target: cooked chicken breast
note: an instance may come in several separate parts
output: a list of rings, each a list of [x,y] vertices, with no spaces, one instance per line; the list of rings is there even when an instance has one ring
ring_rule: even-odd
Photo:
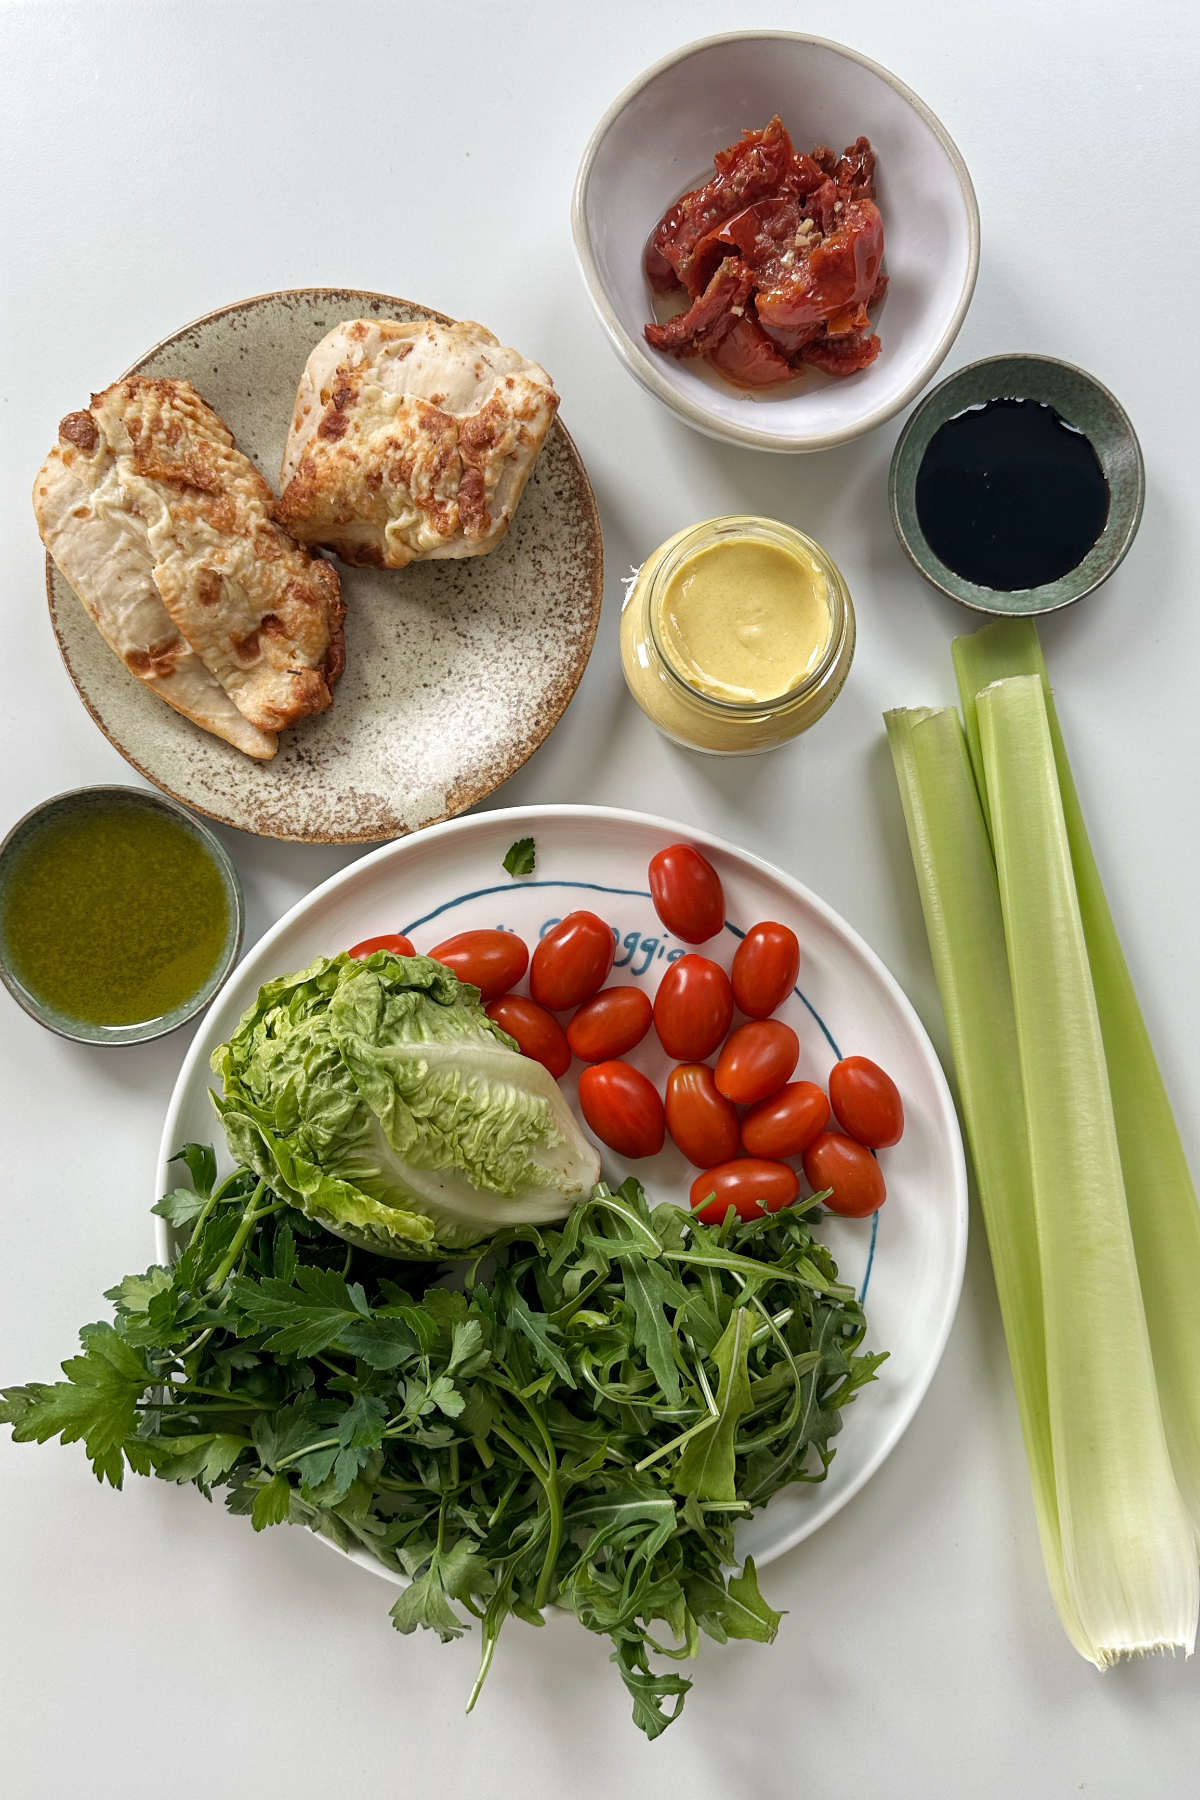
[[[143,521],[122,505],[112,448],[103,446],[90,412],[70,414],[61,423],[59,442],[42,467],[34,487],[34,504],[41,536],[53,559],[110,647],[134,675],[184,716],[252,757],[265,760],[275,756],[278,738],[246,720],[217,680],[191,648],[167,612],[153,576],[154,562]]]
[[[292,542],[271,519],[272,491],[217,416],[186,381],[130,377],[94,397],[88,412],[70,415],[34,489],[40,529],[53,555],[95,619],[113,611],[105,562],[105,544],[117,528],[149,557],[152,580],[171,623],[245,720],[261,734],[270,734],[328,707],[344,662],[343,607],[336,570]],[[63,464],[92,489],[89,504],[52,517],[42,512],[61,483],[55,464]]]
[[[558,407],[558,397],[545,369],[504,347],[480,325],[356,320],[340,324],[317,345],[308,358],[285,451],[276,520],[300,542],[332,549],[348,563],[400,568],[415,560],[486,555],[507,531],[529,473]]]

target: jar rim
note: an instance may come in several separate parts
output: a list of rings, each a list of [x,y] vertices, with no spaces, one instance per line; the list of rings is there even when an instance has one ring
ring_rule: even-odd
[[[678,536],[651,575],[646,594],[646,616],[654,648],[667,678],[692,700],[732,718],[758,718],[795,707],[818,691],[836,667],[843,651],[848,619],[848,590],[840,570],[820,544],[796,527],[760,515],[728,514],[704,520]],[[797,686],[771,699],[746,701],[724,700],[695,686],[680,673],[665,650],[659,630],[656,601],[685,560],[708,543],[734,536],[751,537],[793,548],[798,545],[813,559],[825,577],[831,627],[823,655]]]

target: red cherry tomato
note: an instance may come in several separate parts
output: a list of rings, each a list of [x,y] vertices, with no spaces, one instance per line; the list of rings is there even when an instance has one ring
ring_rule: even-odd
[[[649,881],[654,908],[663,924],[686,943],[702,943],[722,930],[725,919],[725,900],[719,876],[710,863],[692,845],[675,844],[657,853],[649,865]]]
[[[416,953],[409,938],[400,934],[384,934],[363,940],[352,947],[347,953],[351,958],[362,959],[378,951],[387,951],[397,955],[411,957]]]
[[[689,952],[672,963],[661,980],[654,1002],[654,1018],[657,1034],[668,1055],[681,1061],[699,1061],[711,1054],[724,1038],[733,1016],[733,994],[728,976],[719,965],[704,957]]]
[[[874,1149],[892,1146],[902,1137],[904,1126],[903,1104],[895,1083],[878,1065],[863,1056],[851,1056],[840,1061],[831,1072],[829,1079],[830,1098],[835,1115],[843,1130],[860,1143]]]
[[[690,1187],[690,1205],[703,1223],[720,1224],[731,1204],[741,1219],[750,1220],[760,1217],[763,1211],[775,1212],[795,1201],[800,1190],[795,1170],[785,1163],[753,1158],[744,1158],[724,1163],[698,1176]]]
[[[524,942],[513,933],[499,930],[480,929],[461,933],[441,943],[427,953],[430,957],[451,969],[461,981],[477,986],[485,1003],[507,992],[522,978],[529,963],[528,951]]]
[[[750,1021],[735,1030],[725,1042],[716,1066],[715,1079],[718,1089],[729,1099],[740,1104],[752,1104],[773,1095],[788,1082],[799,1058],[798,1038],[792,1028],[778,1020]]]
[[[827,1189],[832,1190],[822,1202],[829,1210],[847,1217],[865,1217],[877,1211],[886,1198],[886,1186],[878,1163],[869,1150],[853,1139],[836,1132],[826,1132],[820,1134],[803,1154],[803,1166],[806,1177],[815,1194]]]
[[[703,1169],[732,1160],[736,1156],[739,1144],[739,1121],[735,1108],[716,1088],[712,1069],[705,1063],[689,1062],[675,1067],[667,1077],[665,1103],[666,1127],[673,1141],[689,1161]]]
[[[800,948],[795,934],[785,925],[768,921],[753,926],[739,945],[733,959],[731,977],[734,996],[739,1009],[750,1018],[765,1019],[771,1015],[791,992],[797,979],[800,959]]]
[[[622,1057],[645,1037],[653,1018],[652,1003],[644,990],[633,985],[617,985],[603,990],[584,1002],[574,1014],[567,1028],[566,1038],[573,1053],[585,1062],[595,1063]]]
[[[824,1092],[815,1083],[800,1081],[783,1086],[778,1092],[754,1105],[741,1120],[741,1142],[749,1156],[779,1158],[801,1155],[829,1123],[831,1106]]]
[[[571,1063],[571,1051],[562,1028],[553,1016],[531,999],[516,995],[505,995],[489,1003],[485,1009],[489,1018],[516,1041],[523,1055],[541,1063],[557,1081],[565,1074]]]
[[[585,1068],[579,1079],[579,1101],[587,1124],[600,1140],[623,1157],[638,1159],[657,1154],[663,1147],[665,1132],[664,1109],[657,1091],[648,1078],[623,1060],[612,1060]]]
[[[553,1011],[573,1009],[598,991],[603,985],[612,967],[615,951],[613,930],[592,912],[574,911],[549,930],[534,949],[530,970],[530,991],[536,1001]]]

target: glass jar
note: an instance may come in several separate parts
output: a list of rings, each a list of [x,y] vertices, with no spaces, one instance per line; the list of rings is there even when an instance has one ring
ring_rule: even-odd
[[[778,747],[812,726],[830,707],[847,679],[855,645],[855,618],[851,598],[841,572],[818,543],[788,525],[753,515],[725,515],[685,529],[658,548],[641,567],[626,596],[621,619],[621,658],[626,681],[638,705],[669,739],[686,747],[717,755],[756,754]],[[829,616],[829,634],[818,658],[796,686],[776,698],[746,702],[715,697],[690,682],[664,645],[663,604],[671,579],[691,557],[728,538],[750,538],[786,551],[822,575]]]

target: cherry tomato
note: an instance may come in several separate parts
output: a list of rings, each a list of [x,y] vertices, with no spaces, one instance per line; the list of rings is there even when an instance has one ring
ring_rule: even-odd
[[[863,1056],[851,1056],[840,1061],[829,1074],[830,1098],[835,1115],[843,1130],[860,1143],[872,1149],[892,1146],[900,1140],[904,1127],[903,1105],[896,1084],[878,1065]]]
[[[654,1020],[658,1036],[668,1055],[682,1061],[699,1061],[711,1054],[724,1038],[733,1016],[733,994],[728,976],[719,965],[704,957],[689,952],[671,964],[661,980],[654,1002]]]
[[[387,951],[397,955],[410,957],[416,954],[413,945],[407,937],[400,934],[384,934],[361,941],[351,948],[347,953],[351,958],[362,959],[378,951]]]
[[[792,1028],[778,1020],[750,1021],[731,1033],[724,1045],[716,1066],[715,1079],[718,1089],[729,1099],[740,1104],[752,1104],[773,1095],[788,1082],[799,1058],[798,1038]]]
[[[523,1055],[541,1063],[555,1079],[560,1079],[571,1065],[571,1052],[567,1039],[557,1020],[541,1006],[526,997],[509,994],[490,1002],[485,1009],[489,1018],[516,1041]]]
[[[655,1155],[662,1149],[665,1135],[664,1109],[659,1094],[648,1078],[623,1060],[612,1060],[585,1068],[579,1079],[579,1101],[587,1124],[600,1140],[623,1157],[637,1159]]]
[[[528,951],[524,942],[513,933],[499,930],[481,929],[461,933],[441,943],[427,953],[430,957],[451,969],[461,981],[477,986],[485,1003],[507,992],[521,979],[529,963]]]
[[[820,1134],[803,1154],[803,1166],[806,1177],[815,1194],[827,1189],[832,1190],[822,1202],[829,1210],[847,1217],[865,1217],[877,1211],[886,1198],[886,1186],[878,1163],[870,1151],[855,1140],[840,1133],[827,1131]]]
[[[741,1158],[708,1170],[692,1181],[689,1204],[703,1223],[719,1224],[732,1204],[741,1220],[750,1220],[760,1217],[763,1211],[776,1212],[798,1198],[799,1184],[795,1171],[786,1163],[753,1158]]]
[[[633,985],[619,985],[605,989],[584,1002],[573,1016],[567,1028],[567,1040],[573,1053],[585,1062],[595,1063],[621,1057],[645,1037],[653,1018],[652,1003],[644,990]]]
[[[783,1158],[802,1154],[828,1124],[830,1117],[830,1104],[824,1092],[814,1083],[801,1081],[786,1085],[773,1095],[759,1102],[748,1111],[741,1121],[741,1142],[747,1153],[755,1157]]]
[[[733,959],[731,977],[734,996],[739,1009],[750,1018],[765,1019],[777,1009],[792,991],[798,975],[800,956],[798,940],[789,928],[776,922],[767,921],[753,926],[739,945]]]
[[[730,1161],[736,1156],[739,1144],[739,1122],[735,1107],[716,1088],[712,1070],[706,1063],[688,1062],[675,1067],[667,1077],[665,1103],[666,1127],[673,1141],[689,1161],[703,1169]]]
[[[573,1009],[597,992],[603,985],[612,967],[615,951],[615,941],[612,929],[593,913],[581,910],[573,912],[548,931],[535,948],[530,968],[530,991],[536,1001],[554,1011]]]
[[[657,853],[649,865],[649,881],[653,903],[660,920],[676,936],[689,943],[701,943],[716,935],[723,927],[725,919],[725,900],[719,876],[710,863],[692,845],[675,844]]]

